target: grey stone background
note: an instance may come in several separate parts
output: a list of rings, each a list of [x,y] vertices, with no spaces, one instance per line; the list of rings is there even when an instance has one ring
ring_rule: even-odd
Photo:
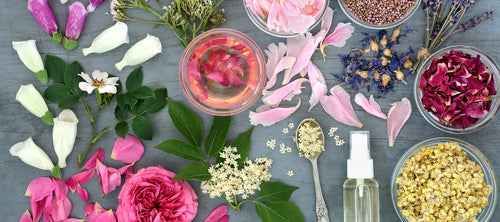
[[[95,69],[105,71],[124,79],[136,67],[127,67],[119,73],[114,67],[131,45],[149,34],[160,37],[164,52],[143,64],[144,84],[153,88],[166,87],[171,99],[182,102],[202,118],[204,130],[208,130],[212,118],[198,110],[188,102],[178,83],[178,62],[184,49],[179,43],[172,31],[162,26],[132,22],[128,22],[130,43],[104,54],[95,54],[85,57],[81,54],[81,49],[88,46],[96,35],[113,24],[112,17],[104,13],[109,10],[109,0],[98,7],[94,13],[88,15],[78,48],[68,53],[62,46],[53,43],[38,25],[26,7],[27,0],[8,1],[2,0],[0,4],[0,64],[2,71],[0,85],[0,139],[0,177],[1,221],[18,221],[23,212],[30,207],[28,197],[23,196],[30,181],[38,177],[51,175],[46,171],[38,170],[23,163],[19,158],[10,156],[8,149],[14,144],[30,137],[49,154],[52,160],[56,160],[51,137],[52,127],[46,125],[38,118],[32,115],[15,100],[15,94],[21,85],[33,83],[38,90],[43,92],[47,86],[40,83],[29,70],[25,68],[12,48],[11,41],[36,39],[38,48],[43,58],[48,54],[59,56],[67,62],[79,61],[88,74]],[[371,132],[371,145],[376,179],[380,185],[380,209],[381,221],[398,221],[390,195],[390,181],[393,170],[401,155],[410,147],[423,140],[440,136],[452,136],[466,141],[474,145],[486,155],[498,175],[500,168],[499,144],[500,140],[500,119],[496,118],[480,131],[471,134],[455,136],[441,132],[428,124],[415,107],[412,90],[414,77],[407,78],[408,85],[397,84],[395,91],[379,99],[383,111],[388,112],[390,104],[406,97],[412,101],[413,114],[402,130],[393,148],[388,147],[386,121],[369,115],[354,104],[357,115],[364,125],[363,129]],[[292,195],[291,200],[298,205],[306,221],[315,221],[315,200],[311,169],[308,160],[299,157],[289,133],[285,135],[280,131],[291,122],[298,124],[303,118],[314,117],[326,132],[332,126],[339,126],[338,135],[347,141],[349,131],[357,129],[340,124],[327,115],[319,104],[307,113],[308,103],[304,102],[301,108],[289,118],[270,127],[255,127],[249,158],[269,157],[274,160],[272,167],[273,181],[281,181],[300,188]],[[348,142],[342,147],[336,147],[332,138],[326,137],[326,150],[319,159],[319,167],[323,191],[332,221],[343,221],[342,185],[346,178],[346,160],[348,156]],[[444,46],[458,44],[474,46],[485,51],[496,61],[500,61],[499,0],[480,0],[473,6],[465,19],[481,14],[486,10],[494,10],[492,18],[472,30],[451,37]],[[167,139],[182,139],[182,135],[175,130],[166,110],[148,116],[156,132],[152,141],[142,141],[146,148],[144,156],[134,167],[134,172],[143,167],[161,165],[167,169],[176,172],[189,161],[162,152],[152,148]],[[285,39],[276,38],[266,34],[253,25],[245,13],[241,0],[226,0],[222,5],[226,12],[225,16],[227,20],[221,27],[236,29],[252,37],[263,50],[271,43],[285,42]],[[350,47],[359,47],[363,32],[370,31],[354,24],[356,31],[345,48],[328,47],[326,51],[329,56],[324,62],[319,51],[313,55],[313,61],[323,72],[329,88],[337,84],[330,73],[340,73],[341,67],[337,54],[348,52]],[[90,139],[89,121],[81,105],[77,105],[74,110],[80,120],[74,151],[68,158],[69,166],[63,170],[64,179],[77,172],[76,163],[78,154],[84,151]],[[405,52],[410,44],[416,51],[422,46],[425,32],[424,13],[422,9],[403,25],[415,30],[395,48]],[[84,186],[88,189],[91,201],[97,201],[106,209],[116,209],[119,188],[102,198],[97,176]],[[196,221],[203,221],[210,212],[225,201],[221,198],[211,199],[200,191],[199,182],[190,181],[199,196],[199,206]],[[105,165],[120,167],[122,163],[109,159],[113,144],[117,137],[113,131],[99,139],[91,153],[102,147],[106,153]],[[247,110],[233,117],[232,126],[228,139],[235,139],[237,135],[250,127]],[[241,212],[230,209],[231,221],[258,221],[253,205],[246,204]],[[68,7],[74,0],[62,6],[57,0],[49,0],[60,27],[64,28]],[[113,106],[103,109],[97,123],[96,131],[114,125]],[[74,194],[68,194],[73,204],[72,217],[84,219],[84,203]],[[283,143],[293,148],[293,153],[280,154],[278,150],[271,150],[264,145],[268,139],[276,139],[278,144]],[[337,1],[332,0],[329,6],[335,9],[333,27],[338,22],[349,22],[347,18],[339,8]],[[307,86],[301,96],[303,101],[308,101],[311,87]],[[49,109],[57,116],[60,111],[56,104],[49,103]],[[497,211],[491,221],[500,221],[500,215]],[[293,178],[286,175],[288,170],[294,170]],[[263,102],[259,101],[253,105],[252,111]]]

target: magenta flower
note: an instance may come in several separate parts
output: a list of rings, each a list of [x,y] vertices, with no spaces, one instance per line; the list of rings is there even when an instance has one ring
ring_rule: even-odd
[[[144,152],[144,147],[141,142],[138,138],[132,135],[128,135],[124,138],[118,138],[115,142],[113,148],[112,153],[110,157],[112,159],[120,161],[124,163],[133,163],[140,159],[142,156]]]
[[[116,213],[118,221],[122,222],[141,221],[148,221],[152,218],[156,221],[160,222],[173,221],[191,221],[196,215],[198,205],[197,201],[197,197],[192,187],[186,181],[178,180],[172,180],[176,173],[171,172],[160,167],[149,167],[140,170],[135,174],[128,177],[124,184],[118,197],[119,204]]]
[[[89,5],[87,7],[88,12],[93,12],[97,6],[104,2],[104,0],[89,0]]]
[[[63,45],[68,51],[73,49],[77,47],[78,43],[76,40],[78,39],[82,31],[85,21],[85,19],[88,13],[82,3],[77,1],[70,6],[68,16],[66,22],[65,38],[63,40]]]
[[[28,9],[33,15],[35,19],[45,32],[49,34],[51,39],[58,44],[62,41],[62,35],[58,31],[58,27],[57,22],[51,9],[47,3],[47,0],[28,0]]]

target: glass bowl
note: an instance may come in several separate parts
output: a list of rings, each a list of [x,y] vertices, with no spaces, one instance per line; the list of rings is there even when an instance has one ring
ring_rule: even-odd
[[[480,166],[484,175],[483,178],[487,185],[490,185],[492,189],[490,194],[488,197],[488,203],[476,217],[477,220],[481,222],[485,222],[490,220],[495,210],[498,192],[497,183],[495,174],[491,165],[484,155],[476,148],[467,142],[457,139],[449,137],[440,137],[426,140],[417,144],[408,150],[399,160],[394,170],[391,181],[391,194],[393,205],[401,221],[406,222],[410,221],[406,217],[402,215],[401,208],[397,207],[398,195],[397,191],[399,187],[396,181],[400,174],[399,172],[403,167],[406,161],[422,148],[432,146],[449,142],[453,142],[457,144],[461,147],[461,150],[465,152],[468,159],[473,161]]]
[[[269,29],[267,25],[267,20],[264,19],[259,15],[255,13],[247,6],[246,1],[247,0],[243,0],[243,4],[246,12],[251,21],[261,30],[270,35],[277,37],[284,38],[288,38],[295,37],[304,33],[300,33],[288,32],[282,31]],[[316,15],[315,21],[307,30],[309,31],[319,24],[324,15],[329,4],[329,0],[324,0],[324,5],[320,12]]]
[[[483,127],[494,118],[498,111],[500,106],[500,101],[498,97],[500,94],[500,77],[499,68],[490,56],[474,47],[457,45],[455,46],[450,46],[437,51],[425,60],[418,70],[415,78],[414,91],[414,96],[418,109],[424,118],[433,126],[442,131],[453,134],[464,134],[476,131]],[[427,68],[428,69],[434,59],[439,58],[451,51],[451,50],[463,52],[472,55],[473,57],[480,56],[480,60],[485,64],[489,71],[493,73],[497,95],[492,100],[490,111],[487,115],[480,119],[474,124],[464,129],[458,127],[441,125],[438,117],[431,112],[427,111],[421,101],[423,94],[419,88],[420,82],[420,78]]]
[[[421,0],[416,0],[412,8],[408,9],[408,10],[405,15],[400,18],[392,23],[381,25],[372,24],[364,21],[355,16],[347,6],[345,2],[345,0],[338,0],[340,7],[342,10],[350,20],[363,27],[370,29],[380,30],[393,28],[400,25],[409,19],[418,9],[421,2]]]
[[[244,34],[236,30],[223,28],[218,28],[203,33],[194,39],[187,47],[182,55],[179,66],[179,77],[181,86],[184,93],[192,104],[201,110],[211,115],[225,116],[237,114],[247,109],[260,97],[266,80],[265,59],[259,47],[254,41]]]

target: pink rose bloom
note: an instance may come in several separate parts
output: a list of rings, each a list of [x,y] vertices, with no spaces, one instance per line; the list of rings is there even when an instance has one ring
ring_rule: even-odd
[[[196,214],[198,205],[197,200],[197,196],[191,186],[186,181],[178,180],[173,181],[172,179],[176,174],[160,167],[150,167],[139,170],[136,174],[128,176],[124,184],[118,197],[119,204],[116,213],[119,222],[133,222],[137,221],[146,222],[153,221],[157,222],[172,221],[192,221]]]

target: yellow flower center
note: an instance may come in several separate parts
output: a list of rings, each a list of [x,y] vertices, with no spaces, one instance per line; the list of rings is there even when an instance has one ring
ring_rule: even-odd
[[[104,84],[104,80],[99,80],[101,81],[94,79],[92,82],[92,86],[99,88],[103,86]]]

